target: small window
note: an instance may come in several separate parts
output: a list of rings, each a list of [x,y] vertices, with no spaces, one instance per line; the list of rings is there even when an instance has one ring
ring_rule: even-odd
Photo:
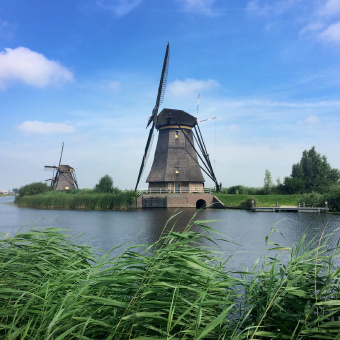
[[[178,174],[179,174],[179,168],[177,168],[179,167],[175,168],[175,173]]]
[[[175,138],[179,138],[178,135],[178,131],[175,131]]]

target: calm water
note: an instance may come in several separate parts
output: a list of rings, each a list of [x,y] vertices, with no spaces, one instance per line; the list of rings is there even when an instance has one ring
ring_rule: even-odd
[[[176,211],[175,209],[154,209],[127,211],[88,211],[40,210],[16,207],[12,202],[13,197],[0,197],[0,231],[13,235],[20,229],[25,230],[31,226],[38,227],[52,226],[67,229],[69,233],[76,235],[83,234],[83,240],[100,249],[109,250],[121,243],[140,244],[150,243],[156,241],[161,233],[166,222]],[[178,209],[179,214],[169,222],[169,227],[174,225],[177,231],[183,230],[192,217],[196,220],[216,220],[206,224],[225,235],[233,243],[217,241],[220,250],[224,252],[224,258],[232,255],[230,266],[245,266],[252,267],[255,260],[264,255],[265,245],[265,239],[269,234],[272,228],[279,229],[283,236],[279,232],[272,235],[271,240],[283,246],[291,246],[299,241],[306,229],[308,238],[319,237],[326,225],[326,233],[330,233],[340,227],[340,214],[279,213],[255,213],[237,210],[203,210],[198,212],[192,209]],[[340,231],[331,239],[333,246],[340,237]]]

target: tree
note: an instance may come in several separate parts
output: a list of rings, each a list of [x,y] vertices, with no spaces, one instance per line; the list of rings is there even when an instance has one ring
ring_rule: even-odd
[[[331,186],[338,183],[340,179],[340,173],[338,169],[332,169],[325,156],[320,154],[316,152],[314,145],[309,151],[305,150],[302,155],[300,162],[292,166],[292,173],[290,177],[293,179],[298,180],[303,184],[303,188],[304,192],[309,193],[313,192],[313,191],[321,193],[328,191]]]
[[[270,171],[267,168],[265,171],[264,186],[264,190],[265,194],[269,194],[271,191],[273,187],[273,183]]]
[[[17,197],[15,198],[18,199],[18,200],[24,196],[28,196],[40,194],[53,190],[53,187],[50,186],[45,183],[37,182],[33,182],[33,183],[23,186],[19,188]]]
[[[106,175],[102,177],[96,185],[94,189],[94,191],[102,193],[108,193],[113,192],[114,188],[113,187],[113,180],[110,176],[106,174]]]
[[[19,190],[18,188],[13,188],[13,190],[12,191],[16,194],[18,194]]]

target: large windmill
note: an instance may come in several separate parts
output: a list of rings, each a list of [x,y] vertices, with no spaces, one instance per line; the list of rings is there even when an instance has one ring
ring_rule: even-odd
[[[45,166],[45,169],[49,168],[49,169],[53,168],[53,174],[51,179],[45,180],[47,181],[51,181],[51,186],[53,186],[55,190],[64,191],[74,190],[74,189],[78,188],[78,184],[77,182],[75,173],[74,168],[68,165],[62,165],[61,163],[64,145],[63,141],[60,158],[58,166]]]
[[[219,185],[216,179],[203,138],[195,117],[181,110],[169,109],[163,109],[158,116],[158,110],[163,100],[165,91],[169,64],[169,43],[166,50],[155,106],[149,119],[147,127],[152,123],[139,172],[135,189],[137,188],[149,154],[153,138],[155,126],[159,133],[155,154],[151,170],[146,181],[149,185],[149,192],[167,192],[171,193],[188,192],[200,192],[204,191],[204,179],[201,170],[211,179],[214,181],[217,191],[219,191]],[[195,141],[199,150],[195,147]]]

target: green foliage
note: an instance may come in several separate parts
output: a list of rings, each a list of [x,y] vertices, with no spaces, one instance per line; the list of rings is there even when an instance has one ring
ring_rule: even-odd
[[[293,206],[297,206],[298,202],[300,199],[301,195],[249,195],[251,196],[245,195],[238,195],[222,194],[214,194],[228,207],[240,207],[243,202],[249,199],[255,199],[257,206],[264,207],[274,207],[277,202],[280,207],[280,205]]]
[[[16,195],[17,194],[19,193],[19,189],[17,188],[13,188],[12,192],[13,191]]]
[[[329,210],[333,212],[340,212],[340,187],[338,186],[334,186],[323,196],[323,200],[328,203]]]
[[[96,185],[94,189],[95,192],[104,193],[112,193],[114,190],[113,185],[113,181],[112,177],[106,174],[102,177],[101,177],[99,181]]]
[[[265,170],[264,185],[264,193],[266,194],[270,194],[274,185],[273,183],[271,174],[269,170],[267,169]]]
[[[16,201],[20,200],[22,197],[26,196],[30,196],[44,193],[53,190],[53,187],[49,186],[45,183],[37,182],[36,182],[20,187],[19,191],[18,189],[18,194],[16,197]]]
[[[324,196],[316,192],[314,192],[307,194],[303,194],[300,199],[299,202],[299,203],[302,207],[304,202],[305,204],[305,206],[308,207],[321,207],[325,205],[325,203]]]
[[[338,169],[332,169],[328,162],[326,157],[321,155],[317,153],[314,146],[308,151],[303,151],[302,157],[299,163],[293,165],[292,168],[291,178],[297,180],[296,185],[299,181],[303,186],[303,192],[309,193],[313,192],[317,192],[322,193],[326,192],[330,187],[339,182],[340,178],[340,173]],[[295,191],[296,194],[299,191]]]
[[[245,200],[241,202],[240,207],[242,209],[251,209],[253,207],[259,206],[257,201],[254,197],[250,197]]]
[[[247,187],[242,185],[235,185],[237,186],[232,186],[222,191],[224,191],[228,194],[235,194],[246,195],[250,195],[263,194],[264,193],[262,188]]]
[[[221,254],[212,247],[214,230],[203,225],[201,221],[193,221],[182,234],[171,230],[163,235],[155,244],[128,247],[120,256],[110,258],[111,251],[103,255],[65,234],[59,229],[31,230],[26,233],[0,239],[0,338],[5,339],[204,339],[338,339],[340,322],[340,269],[335,266],[340,254],[338,247],[331,249],[327,237],[318,244],[317,240],[306,244],[304,236],[298,245],[291,249],[273,243],[266,237],[267,250],[260,263],[256,262],[252,271],[227,268],[229,263],[220,261]],[[194,232],[190,226],[201,227],[201,232]],[[279,253],[286,256],[281,262]]]
[[[284,185],[282,189],[283,193],[290,194],[300,194],[304,193],[305,187],[304,183],[302,179],[289,177],[285,177],[284,180]]]
[[[31,196],[25,196],[16,201],[20,207],[27,207],[41,209],[69,209],[92,210],[105,210],[126,209],[134,202],[135,196],[135,191],[122,191],[116,194],[108,193],[99,193],[89,189],[83,189],[81,190],[75,190],[66,192],[62,191],[54,191],[42,194]]]

